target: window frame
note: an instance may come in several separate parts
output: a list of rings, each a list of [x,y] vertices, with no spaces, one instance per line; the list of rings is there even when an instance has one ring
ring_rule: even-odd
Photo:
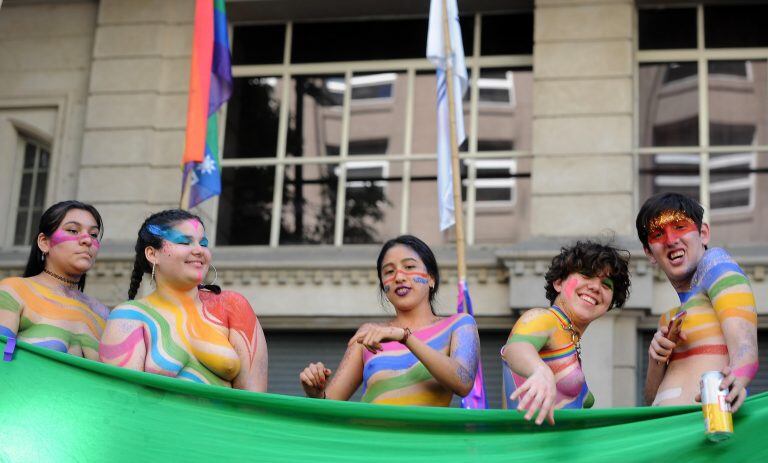
[[[307,159],[286,157],[288,124],[290,105],[290,86],[285,84],[295,76],[339,74],[344,76],[341,133],[339,154],[310,160],[311,163],[336,164],[338,175],[333,246],[343,246],[344,236],[344,211],[348,184],[346,171],[361,163],[386,163],[387,169],[393,161],[403,165],[402,191],[399,232],[405,233],[409,230],[411,161],[437,160],[437,153],[413,153],[412,146],[414,107],[414,85],[417,71],[434,71],[434,66],[427,58],[419,59],[291,64],[292,21],[287,21],[282,64],[252,65],[232,65],[233,78],[251,78],[278,77],[283,83],[280,101],[276,156],[260,158],[221,158],[221,168],[257,166],[275,166],[275,176],[270,229],[269,247],[279,247],[280,222],[286,166],[307,163]],[[405,72],[407,92],[404,128],[404,148],[402,153],[369,155],[349,154],[349,138],[350,108],[357,102],[390,103],[393,98],[356,99],[352,97],[352,90],[359,73]],[[482,68],[533,69],[533,55],[506,55],[480,56],[480,43],[483,13],[474,14],[474,50],[465,50],[466,64],[471,76],[469,113],[468,150],[459,152],[460,160],[510,160],[531,156],[531,150],[477,151],[478,106],[490,104],[516,108],[515,94],[511,96],[509,102],[491,103],[479,101],[478,79]],[[469,163],[467,180],[470,185],[465,202],[467,243],[475,244],[475,217],[478,207],[476,199],[477,173],[475,163]],[[222,129],[219,133],[225,133],[223,126],[226,118],[222,117]],[[213,220],[217,221],[218,211],[216,207]],[[234,26],[230,23],[230,38]]]

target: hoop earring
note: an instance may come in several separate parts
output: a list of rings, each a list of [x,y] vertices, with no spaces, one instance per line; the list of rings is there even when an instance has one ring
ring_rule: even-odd
[[[156,285],[155,274],[156,276],[156,263],[153,263],[152,266],[151,278],[151,282]]]
[[[212,282],[210,283],[204,283],[204,285],[209,286],[214,285],[216,282],[218,278],[218,274],[217,270],[213,264],[210,264],[210,268],[212,268],[214,272],[214,278]]]

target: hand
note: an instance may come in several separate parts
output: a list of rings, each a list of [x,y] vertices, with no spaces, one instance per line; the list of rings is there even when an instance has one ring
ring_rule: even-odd
[[[545,417],[551,425],[555,425],[554,415],[556,392],[556,387],[554,375],[549,367],[545,365],[541,365],[529,376],[525,382],[510,395],[510,400],[516,400],[522,396],[524,397],[518,402],[517,411],[528,410],[524,417],[528,421],[539,411],[534,424],[541,425]]]
[[[668,326],[662,326],[656,331],[649,347],[649,355],[650,359],[654,360],[659,364],[667,363],[670,356],[677,345],[681,341],[686,341],[687,337],[685,333],[681,331],[678,332],[679,341],[675,342],[669,339]]]
[[[321,362],[309,364],[300,374],[300,382],[307,396],[313,398],[325,398],[325,389],[327,384],[327,380],[333,372],[324,366]]]
[[[348,347],[356,343],[360,344],[373,354],[375,354],[382,349],[380,342],[395,341],[401,341],[405,336],[405,329],[396,327],[383,326],[372,324],[364,324],[358,331],[348,342]]]
[[[730,367],[726,366],[721,371],[724,377],[720,385],[721,390],[730,390],[726,397],[726,401],[730,404],[732,413],[736,413],[746,398],[746,390],[741,378],[735,376],[732,372]],[[701,393],[698,393],[695,398],[695,402],[701,402]]]

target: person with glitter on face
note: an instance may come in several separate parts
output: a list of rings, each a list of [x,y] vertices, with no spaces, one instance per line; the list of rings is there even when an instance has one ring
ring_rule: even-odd
[[[680,306],[663,314],[648,350],[649,364],[644,391],[644,399],[647,405],[673,405],[692,404],[699,399],[699,377],[706,371],[719,370],[725,375],[720,388],[730,390],[726,398],[735,413],[746,398],[746,388],[757,372],[758,362],[755,300],[748,279],[742,269],[724,249],[707,247],[710,240],[710,226],[703,222],[704,210],[698,202],[681,194],[663,193],[649,198],[639,211],[636,222],[638,237],[650,262],[663,270],[679,297]]]
[[[502,348],[504,393],[503,408],[525,412],[524,419],[529,420],[535,417],[535,424],[540,425],[545,420],[554,425],[554,410],[589,408],[594,404],[594,397],[588,388],[582,365],[580,341],[590,323],[599,318],[609,310],[622,307],[629,294],[630,282],[628,269],[629,253],[611,246],[591,241],[579,241],[575,245],[562,248],[560,253],[554,257],[546,274],[546,295],[551,305],[547,308],[536,308],[526,311],[514,325],[506,345]]]
[[[103,227],[101,216],[93,206],[76,201],[65,201],[53,205],[42,214],[39,221],[38,233],[32,243],[27,265],[22,277],[12,277],[0,281],[0,334],[21,341],[98,361],[98,344],[104,328],[109,309],[94,298],[84,294],[86,274],[92,267],[99,250]]]
[[[380,291],[395,308],[395,318],[380,324],[369,323],[363,324],[349,341],[346,352],[337,370],[333,372],[321,362],[312,363],[300,373],[299,379],[307,397],[322,399],[348,400],[362,383],[364,391],[361,401],[371,403],[397,405],[449,406],[454,394],[465,397],[473,387],[479,360],[479,339],[476,324],[472,316],[465,313],[442,317],[436,315],[433,306],[434,298],[439,288],[440,276],[435,256],[427,245],[417,237],[404,235],[390,240],[383,245],[377,260]]]
[[[266,391],[268,358],[265,337],[253,309],[242,295],[203,282],[212,263],[203,221],[198,216],[177,208],[156,213],[147,218],[140,228],[135,248],[136,256],[128,294],[129,300],[117,306],[109,316],[99,350],[100,359],[105,363],[199,383],[262,392]],[[146,297],[135,299],[144,274],[150,274],[154,290]]]

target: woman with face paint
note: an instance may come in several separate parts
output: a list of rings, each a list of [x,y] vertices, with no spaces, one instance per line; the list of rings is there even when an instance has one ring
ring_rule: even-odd
[[[388,241],[382,248],[376,263],[380,290],[394,307],[396,316],[387,323],[362,325],[350,340],[345,354],[337,370],[333,372],[320,362],[311,364],[300,373],[300,383],[308,397],[339,400],[348,400],[362,383],[364,390],[362,402],[402,405],[448,406],[454,394],[464,397],[472,390],[477,369],[479,354],[479,340],[475,320],[469,314],[458,314],[448,317],[436,316],[433,304],[440,280],[436,259],[427,245],[416,237],[405,235]]]
[[[546,294],[551,306],[547,308],[536,308],[526,311],[515,324],[506,345],[500,350],[503,360],[504,408],[514,408],[525,413],[524,418],[529,420],[536,416],[535,423],[540,425],[545,418],[554,425],[554,410],[564,408],[590,408],[595,400],[587,386],[581,362],[580,340],[589,324],[613,308],[622,307],[628,297],[630,283],[628,269],[629,253],[609,246],[585,240],[561,249],[560,254],[554,257],[546,275]]]
[[[128,295],[130,300],[116,307],[109,316],[99,351],[100,359],[106,363],[201,383],[262,392],[267,389],[267,349],[263,332],[248,301],[240,294],[221,290],[218,286],[203,284],[212,258],[202,219],[186,211],[175,209],[152,214],[141,226],[135,248],[136,258]],[[145,272],[150,275],[154,291],[144,298],[134,300]]]
[[[106,306],[83,293],[87,272],[93,265],[100,246],[100,239],[103,231],[102,218],[93,206],[76,201],[64,201],[51,206],[40,217],[37,236],[32,245],[27,265],[22,278],[14,277],[0,281],[0,335],[8,336],[11,349],[15,339],[94,360],[98,360],[98,345],[109,311]]]

